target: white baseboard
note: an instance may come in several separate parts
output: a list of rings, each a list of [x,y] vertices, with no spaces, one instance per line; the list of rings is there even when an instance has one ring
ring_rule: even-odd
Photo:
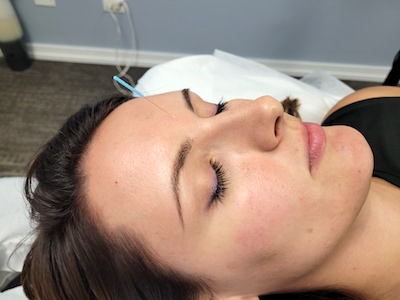
[[[29,54],[33,59],[41,60],[67,62],[106,65],[115,65],[117,57],[115,49],[107,48],[86,47],[43,44],[28,44],[27,46]],[[125,62],[129,62],[135,66],[148,68],[156,65],[162,63],[188,55],[189,54],[182,54],[162,52],[140,51],[118,50],[118,60],[121,65],[125,65]]]
[[[327,63],[319,62],[280,60],[250,58],[253,60],[266,65],[283,73],[294,76],[303,76],[314,70],[323,70],[340,79],[350,80],[377,82],[383,82],[390,70],[388,66],[377,66]],[[115,65],[116,58],[115,49],[106,48],[84,47],[33,43],[28,45],[28,51],[32,58],[39,60],[94,64],[111,65]],[[134,63],[135,66],[144,67],[149,67],[188,55],[190,54],[160,52],[144,51],[135,52],[126,50],[119,50],[119,60],[122,64],[127,61]]]

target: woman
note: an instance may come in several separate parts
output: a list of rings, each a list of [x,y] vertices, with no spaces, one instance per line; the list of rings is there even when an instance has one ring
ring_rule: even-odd
[[[264,299],[294,299],[397,299],[400,295],[400,244],[394,237],[400,232],[400,188],[394,184],[399,176],[398,164],[390,174],[395,180],[372,177],[374,158],[369,144],[360,132],[348,126],[321,126],[314,124],[303,124],[299,119],[284,113],[281,104],[271,97],[262,97],[252,101],[238,99],[218,105],[205,102],[196,94],[184,91],[131,100],[123,97],[103,101],[92,108],[87,106],[70,118],[33,163],[26,183],[26,193],[32,207],[32,214],[37,223],[37,238],[26,260],[23,272],[23,285],[28,296],[33,299],[257,299],[262,294]],[[399,108],[400,88],[379,87],[359,91],[343,99],[327,115],[346,105],[351,108],[350,116],[360,110],[351,103],[370,98],[384,97],[374,101],[373,111],[382,103],[390,103],[389,112]]]

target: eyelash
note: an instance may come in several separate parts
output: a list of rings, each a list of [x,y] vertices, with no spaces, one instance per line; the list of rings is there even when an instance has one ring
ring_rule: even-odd
[[[217,105],[217,111],[215,115],[216,115],[222,112],[226,109],[226,106],[227,102],[225,102],[222,98]]]
[[[225,171],[220,163],[214,160],[213,159],[210,163],[216,174],[217,184],[212,194],[210,204],[212,204],[216,203],[216,199],[222,203],[224,195],[225,192],[228,184],[228,182],[226,178],[226,171]]]

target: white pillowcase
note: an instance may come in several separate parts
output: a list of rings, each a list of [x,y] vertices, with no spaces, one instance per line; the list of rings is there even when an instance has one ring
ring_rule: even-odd
[[[0,300],[24,300],[28,299],[24,293],[23,290],[22,286],[20,286],[6,291],[2,293],[0,293]]]
[[[21,272],[24,260],[31,246],[32,239],[24,240],[16,252],[13,253],[17,246],[24,238],[28,236],[31,231],[29,213],[27,207],[27,203],[23,195],[24,177],[6,177],[0,179],[0,265],[0,289],[3,289],[15,276],[15,272]]]
[[[188,56],[158,65],[147,71],[139,80],[136,88],[146,95],[157,94],[189,88],[196,93],[206,101],[214,103],[218,103],[221,99],[228,100],[236,98],[255,99],[264,95],[269,95],[280,101],[284,100],[288,96],[299,99],[301,105],[299,111],[303,121],[321,123],[328,110],[341,99],[354,91],[349,87],[334,77],[321,71],[312,73],[302,80],[298,80],[254,61],[230,54],[216,49],[213,55],[204,55]]]

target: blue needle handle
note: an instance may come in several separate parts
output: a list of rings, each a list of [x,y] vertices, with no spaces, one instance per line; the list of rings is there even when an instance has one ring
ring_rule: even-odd
[[[114,74],[113,79],[126,88],[134,93],[140,97],[144,97],[144,95],[140,92],[134,88],[130,85],[128,84],[120,78]]]

